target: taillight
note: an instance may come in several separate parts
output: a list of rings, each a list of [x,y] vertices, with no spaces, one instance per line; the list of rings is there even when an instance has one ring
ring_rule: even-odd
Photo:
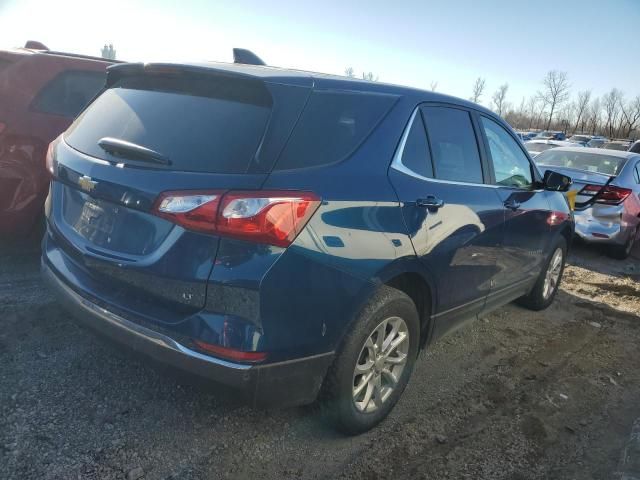
[[[245,362],[257,362],[264,361],[267,357],[267,352],[258,352],[244,351],[218,345],[208,343],[194,339],[193,341],[196,346],[204,351],[229,360]]]
[[[596,195],[595,202],[602,204],[616,205],[624,201],[632,192],[633,190],[612,185],[603,186],[595,185],[587,185],[581,190],[580,194],[591,195]]]
[[[0,134],[2,134],[6,128],[6,123],[0,121]]]
[[[154,213],[188,229],[208,233],[213,233],[255,242],[287,247],[291,244],[318,208],[320,200],[315,194],[307,192],[277,191],[233,191],[225,193],[218,191],[181,191],[179,192],[166,192],[160,195],[154,206]]]
[[[319,198],[313,194],[281,191],[271,191],[248,192],[231,192],[226,194],[222,200],[218,217],[218,233],[260,243],[265,243],[283,247],[289,246],[311,217],[320,204]]]
[[[214,191],[189,191],[185,192],[167,192],[160,195],[154,207],[154,213],[188,229],[206,233],[214,233],[216,230],[216,217],[222,192]]]

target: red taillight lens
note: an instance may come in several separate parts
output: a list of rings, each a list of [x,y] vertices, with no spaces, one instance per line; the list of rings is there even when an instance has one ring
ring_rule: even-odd
[[[185,191],[181,192],[167,192],[160,195],[154,207],[154,213],[188,229],[206,233],[214,233],[216,230],[216,217],[222,192],[216,191]]]
[[[229,192],[223,198],[220,206],[217,229],[219,233],[247,240],[284,247],[289,246],[315,212],[320,203],[319,198],[310,192],[268,191],[248,192]]]
[[[193,339],[196,346],[204,351],[229,360],[245,362],[257,362],[264,361],[267,357],[267,352],[253,352],[243,351],[212,344]]]
[[[632,192],[633,190],[612,185],[608,185],[604,187],[597,185],[586,185],[580,193],[590,195],[597,195],[596,199],[596,203],[616,205],[624,201]]]
[[[289,246],[304,227],[319,206],[320,200],[316,195],[308,192],[276,191],[233,191],[225,194],[219,191],[183,191],[179,192],[166,192],[160,195],[154,207],[154,213],[188,229],[208,233],[214,233],[250,241],[285,247]]]

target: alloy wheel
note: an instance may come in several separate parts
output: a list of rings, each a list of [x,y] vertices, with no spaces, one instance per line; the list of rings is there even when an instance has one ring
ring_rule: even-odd
[[[550,262],[549,263],[545,277],[543,289],[543,298],[546,300],[551,296],[557,287],[558,283],[559,283],[562,266],[563,252],[561,248],[557,248],[554,252]]]
[[[377,411],[389,398],[397,386],[407,362],[410,342],[408,326],[401,317],[391,317],[382,321],[369,335],[362,348],[355,366],[353,377],[353,401],[358,412],[369,413]]]

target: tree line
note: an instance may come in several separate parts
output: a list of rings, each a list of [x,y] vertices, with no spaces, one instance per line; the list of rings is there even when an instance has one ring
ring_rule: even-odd
[[[566,71],[550,70],[541,81],[541,87],[533,96],[523,97],[518,107],[507,101],[508,83],[499,86],[491,96],[489,107],[518,130],[558,130],[568,134],[579,133],[604,135],[610,138],[640,138],[640,95],[628,98],[619,89],[614,88],[600,97],[594,96],[590,90],[572,92]],[[469,100],[479,104],[485,92],[486,80],[479,76],[474,82]]]
[[[640,95],[628,98],[619,88],[613,88],[600,97],[594,96],[590,90],[573,92],[566,72],[551,69],[541,81],[541,88],[529,97],[523,97],[519,105],[515,105],[508,100],[509,84],[505,83],[499,86],[490,96],[488,106],[517,130],[559,130],[567,134],[580,133],[606,136],[610,138],[640,138]],[[486,80],[479,76],[474,82],[469,100],[475,103],[481,103],[486,93]],[[379,77],[371,72],[362,72],[362,78],[366,80],[377,81]],[[356,77],[354,69],[350,67],[345,70],[345,76]],[[438,85],[438,81],[431,81],[430,90],[435,91]]]

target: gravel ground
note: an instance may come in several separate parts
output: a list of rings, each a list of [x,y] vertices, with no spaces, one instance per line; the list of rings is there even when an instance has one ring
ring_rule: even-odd
[[[548,311],[533,313],[511,304],[443,339],[420,357],[410,384],[395,411],[378,429],[355,438],[341,437],[325,425],[313,407],[274,411],[255,411],[237,403],[228,392],[169,371],[115,347],[75,325],[42,286],[38,273],[39,261],[34,247],[3,247],[0,256],[0,479],[154,479],[245,478],[310,479],[320,478],[541,479],[612,479],[634,420],[640,415],[640,354],[640,250],[626,262],[610,260],[597,249],[577,246],[572,254],[560,295]]]

